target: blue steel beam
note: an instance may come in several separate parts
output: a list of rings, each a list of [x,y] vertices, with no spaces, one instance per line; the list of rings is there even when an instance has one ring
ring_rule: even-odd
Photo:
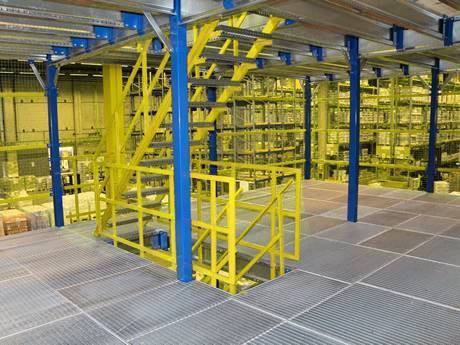
[[[49,140],[51,168],[52,190],[55,226],[60,227],[64,226],[63,203],[62,204],[63,194],[63,189],[61,175],[61,163],[59,145],[58,109],[57,104],[58,91],[55,83],[57,78],[58,71],[56,67],[51,64],[51,58],[49,55],[46,67],[46,78],[47,76],[46,92],[48,107]]]
[[[304,160],[305,158],[304,171],[304,179],[311,179],[311,113],[312,98],[311,87],[311,80],[308,75],[305,80],[304,91],[304,96],[305,100],[304,107],[304,126],[305,130],[304,137],[305,155]]]
[[[438,97],[439,91],[439,59],[435,57],[435,66],[431,70],[432,79],[431,90],[430,115],[429,139],[428,156],[428,161],[426,173],[427,181],[426,188],[426,192],[430,193],[434,193],[434,184],[436,173],[436,148],[437,126]]]
[[[444,17],[441,21],[441,31],[443,35],[444,46],[452,46],[454,42],[453,39],[455,18],[453,17]]]
[[[209,157],[210,161],[217,161],[217,134],[216,121],[215,120],[213,126],[214,126],[213,130],[209,131]],[[216,102],[217,100],[217,89],[214,87],[208,87],[207,90],[207,95],[208,101],[212,102]],[[216,165],[210,165],[210,174],[213,175],[217,175],[218,169]]]
[[[352,36],[346,36],[346,44],[348,51],[350,71],[349,70],[350,86],[350,123],[349,146],[349,170],[348,193],[348,199],[347,220],[351,222],[356,222],[358,214],[358,196],[359,174],[360,131],[360,67],[359,44],[359,38]]]
[[[390,29],[390,35],[394,45],[397,50],[400,51],[404,50],[404,28],[396,25],[392,25],[394,26]]]
[[[192,280],[192,254],[190,188],[190,150],[188,116],[188,87],[187,64],[187,30],[186,25],[182,23],[181,12],[181,0],[174,0],[174,14],[170,16],[170,37],[172,48],[171,52],[172,102],[173,144],[174,166],[175,219],[176,246],[177,258],[177,276],[180,281],[187,282]]]

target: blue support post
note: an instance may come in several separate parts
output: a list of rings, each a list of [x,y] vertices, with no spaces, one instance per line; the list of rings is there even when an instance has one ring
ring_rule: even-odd
[[[50,157],[51,167],[52,190],[55,226],[60,227],[64,227],[63,202],[63,189],[61,175],[61,165],[59,145],[58,109],[57,104],[58,91],[56,86],[56,82],[58,71],[56,67],[51,64],[51,58],[49,55],[46,67],[46,78],[47,76],[46,92],[48,107],[49,140]]]
[[[434,193],[434,184],[436,173],[436,154],[437,120],[438,101],[439,85],[439,59],[435,58],[435,66],[431,70],[432,79],[431,88],[430,116],[429,138],[428,157],[428,162],[426,172],[427,181],[426,188],[426,192],[430,193]]]
[[[312,96],[311,89],[311,80],[308,75],[305,80],[304,91],[304,101],[305,99],[304,108],[304,127],[305,131],[304,135],[305,157],[304,156],[305,161],[304,168],[304,179],[311,179],[311,113]]]
[[[210,161],[217,161],[218,157],[217,156],[217,134],[216,121],[215,120],[213,126],[214,126],[213,130],[209,131],[209,157]],[[207,89],[207,93],[208,101],[212,102],[216,102],[217,100],[217,91],[215,87],[208,87]],[[213,175],[217,175],[218,169],[216,165],[210,165],[210,174]]]
[[[173,146],[174,166],[175,220],[176,245],[177,259],[177,276],[180,281],[187,282],[192,280],[192,251],[190,189],[190,152],[188,114],[188,86],[187,63],[187,39],[186,25],[182,23],[181,14],[181,0],[174,0],[174,14],[170,16],[170,39],[172,47],[171,52],[172,101]]]
[[[352,36],[346,36],[346,43],[348,51],[350,71],[349,70],[350,86],[350,117],[349,152],[349,170],[348,193],[348,201],[347,220],[351,222],[356,222],[358,214],[358,196],[359,174],[360,131],[360,68],[359,45],[359,38]]]

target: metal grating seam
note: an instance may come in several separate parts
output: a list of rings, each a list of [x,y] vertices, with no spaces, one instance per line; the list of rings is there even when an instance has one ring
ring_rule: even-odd
[[[455,344],[460,342],[460,312],[389,292],[362,285],[356,285],[313,309],[298,316],[292,322],[300,324],[356,344]]]
[[[89,345],[93,344],[108,345],[125,344],[116,338],[96,324],[84,314],[79,314],[74,316],[69,317],[32,329],[26,331],[0,340],[0,344],[5,345],[37,345],[60,344],[76,344]]]
[[[132,297],[147,291],[155,290],[177,282],[174,272],[164,268],[151,265],[119,273],[59,290],[60,293],[84,310],[91,310],[115,302],[119,303],[124,300]]]
[[[196,315],[187,318],[133,340],[129,343],[136,344],[147,344],[156,343],[165,345],[168,344],[178,344],[184,342],[184,334],[187,335],[186,344],[240,344],[250,340],[257,335],[267,330],[280,323],[281,320],[273,317],[232,300],[229,300]]]
[[[222,291],[203,284],[198,282],[184,283],[178,282],[152,291],[148,291],[129,298],[119,303],[114,303],[93,310],[87,313],[93,317],[117,335],[124,339],[130,339],[175,321],[186,316],[228,299],[230,295]]]
[[[266,282],[247,291],[239,294],[235,299],[282,317],[288,318],[304,310],[340,290],[347,285],[343,283],[301,271],[293,271],[285,275],[274,280]]]
[[[364,282],[375,286],[384,288],[416,297],[422,298],[428,301],[437,302],[444,305],[456,308],[460,308],[460,268],[450,266],[440,263],[429,262],[413,258],[402,257],[364,280]]]

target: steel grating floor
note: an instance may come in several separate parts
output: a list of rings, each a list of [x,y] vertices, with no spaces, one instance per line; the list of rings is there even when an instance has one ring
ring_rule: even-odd
[[[198,282],[187,284],[178,282],[173,272],[91,237],[92,223],[74,224],[61,231],[42,231],[7,237],[0,240],[0,344],[285,344],[460,344],[460,198],[393,189],[360,187],[361,210],[359,222],[355,224],[344,222],[347,189],[342,185],[317,181],[304,182],[302,193],[301,261],[287,263],[295,269],[284,276],[233,296]],[[253,241],[265,241],[268,227],[264,221],[251,236]],[[263,203],[268,194],[260,191],[247,201]],[[242,214],[238,220],[244,226],[252,215]],[[285,201],[288,208],[295,204],[292,198]],[[293,231],[293,224],[285,224],[285,231]],[[284,236],[288,241],[293,239],[292,232]]]

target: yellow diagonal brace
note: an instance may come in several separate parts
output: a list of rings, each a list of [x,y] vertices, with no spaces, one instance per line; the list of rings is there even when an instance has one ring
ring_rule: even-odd
[[[275,203],[290,186],[294,182],[291,180],[282,188],[278,194],[271,199],[271,200],[264,208],[256,217],[246,228],[241,234],[237,237],[235,245],[237,245],[249,232],[257,223],[270,209]],[[228,251],[225,251],[222,256],[217,266],[218,271],[224,267],[228,261]]]
[[[135,152],[127,166],[131,167],[137,166],[147,151],[154,136],[171,108],[172,98],[172,90],[170,88],[161,103],[153,120],[149,125],[141,141],[138,145]],[[200,31],[197,40],[189,52],[187,61],[188,63],[187,69],[189,74],[193,69],[196,62],[204,49],[207,42],[211,36],[218,24],[218,21],[214,21],[204,25]],[[129,170],[124,170],[117,182],[114,198],[119,198],[121,194],[127,187],[131,174]],[[96,230],[96,234],[100,234],[103,228],[111,216],[113,206],[107,205],[106,210],[101,218],[101,223]]]

